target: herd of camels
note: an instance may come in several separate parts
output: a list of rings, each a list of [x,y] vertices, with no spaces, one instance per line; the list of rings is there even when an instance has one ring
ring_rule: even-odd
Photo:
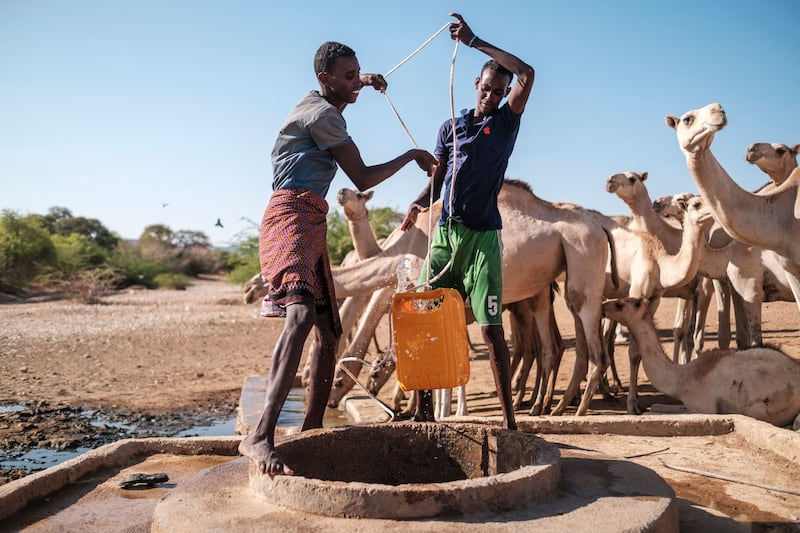
[[[608,177],[605,190],[618,196],[630,209],[630,217],[610,217],[574,204],[549,202],[535,196],[526,182],[506,179],[498,199],[503,222],[503,304],[509,315],[516,409],[520,409],[529,390],[532,415],[560,414],[579,397],[576,415],[585,414],[596,391],[607,390],[606,372],[613,367],[614,329],[618,322],[630,330],[627,413],[638,414],[637,387],[639,363],[656,389],[682,402],[688,410],[701,413],[740,413],[780,426],[800,430],[800,361],[762,343],[761,306],[766,301],[795,301],[800,308],[800,175],[797,162],[800,145],[756,143],[747,148],[746,159],[767,174],[771,182],[753,193],[742,189],[728,174],[710,150],[715,134],[728,124],[723,106],[714,103],[679,116],[667,116],[700,194],[684,193],[652,200],[646,188],[647,173],[625,172]],[[356,250],[333,273],[344,331],[349,333],[340,345],[340,356],[364,359],[379,322],[389,311],[392,298],[407,271],[415,279],[427,251],[430,216],[438,220],[441,202],[419,216],[414,228],[404,233],[397,229],[379,243],[368,222],[366,204],[372,194],[342,189],[337,198],[348,221]],[[576,361],[567,387],[558,402],[554,402],[555,382],[564,348],[552,304],[559,289],[575,322]],[[678,297],[672,358],[663,353],[652,319],[662,297]],[[704,324],[711,297],[716,299],[720,315],[719,350],[704,352]],[[338,371],[329,402],[334,407],[353,386],[352,380]],[[373,395],[389,379],[392,364],[374,367],[367,385]],[[258,274],[245,285],[245,303],[256,303],[266,294],[263,282]],[[730,349],[730,303],[735,315],[735,349]],[[437,417],[450,415],[450,396],[446,393],[444,404],[437,407]],[[460,389],[456,414],[467,414],[464,388]],[[393,409],[400,411],[403,394],[397,390]],[[526,383],[535,364],[533,387]],[[349,370],[357,375],[361,365],[355,364]]]

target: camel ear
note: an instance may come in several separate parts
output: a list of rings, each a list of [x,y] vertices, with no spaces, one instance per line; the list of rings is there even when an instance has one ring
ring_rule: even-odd
[[[667,115],[665,118],[666,124],[671,128],[677,130],[677,127],[679,123],[679,118],[673,115]]]
[[[640,181],[644,182],[647,178],[648,177],[648,173],[649,172],[645,171],[640,174]]]
[[[366,201],[367,201],[371,200],[374,194],[374,190],[370,190],[364,193],[363,194],[363,195]]]
[[[793,145],[790,150],[796,157],[800,151],[800,143]]]
[[[688,207],[688,199],[684,197],[680,197],[676,199],[676,203],[681,210],[686,211]]]

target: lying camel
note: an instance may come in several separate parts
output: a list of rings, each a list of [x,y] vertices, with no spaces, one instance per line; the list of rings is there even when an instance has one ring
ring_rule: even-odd
[[[641,348],[644,368],[654,387],[663,393],[681,401],[690,411],[709,414],[743,414],[782,427],[792,424],[794,430],[800,430],[800,362],[774,348],[760,347],[743,350],[723,350],[707,352],[687,364],[679,365],[669,360],[660,344],[647,300],[634,298],[607,301],[603,305],[604,315],[627,326]]]

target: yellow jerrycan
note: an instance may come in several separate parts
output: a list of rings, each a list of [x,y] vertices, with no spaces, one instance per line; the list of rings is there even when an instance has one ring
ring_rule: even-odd
[[[405,391],[450,388],[466,384],[470,377],[469,353],[464,304],[457,290],[449,288],[441,288],[428,291],[399,293],[394,296],[391,313],[394,352],[397,358],[396,369],[399,385]]]

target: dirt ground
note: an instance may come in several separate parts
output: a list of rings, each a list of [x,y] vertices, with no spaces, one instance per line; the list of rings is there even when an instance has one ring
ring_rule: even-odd
[[[202,279],[185,291],[130,290],[107,296],[100,305],[87,305],[64,300],[0,301],[0,460],[33,448],[70,449],[96,447],[121,438],[135,436],[169,435],[205,422],[233,416],[245,376],[266,373],[268,358],[280,329],[281,320],[259,318],[257,308],[243,304],[241,289],[217,279]],[[468,394],[470,416],[500,415],[486,352],[477,328],[469,326],[470,337],[474,345]],[[779,346],[792,356],[800,359],[800,315],[794,303],[778,302],[763,305],[764,341]],[[574,328],[561,296],[556,299],[557,320],[567,345],[557,385],[557,398],[567,383],[574,361]],[[671,355],[672,345],[668,338],[676,303],[665,298],[657,315],[664,350]],[[610,401],[596,395],[588,414],[625,414],[625,393]],[[674,402],[651,388],[644,372],[640,371],[641,407]],[[706,348],[716,348],[717,313],[712,304],[707,329]],[[616,361],[623,384],[628,382],[627,347],[619,345]],[[761,471],[765,479],[787,479],[787,464],[774,463],[775,472]],[[0,484],[24,475],[23,470],[4,468],[0,474]],[[379,342],[386,344],[388,333],[385,324],[379,328]],[[395,382],[390,381],[380,395],[387,400]],[[696,464],[706,461],[700,444]],[[689,491],[704,490],[694,485]]]

